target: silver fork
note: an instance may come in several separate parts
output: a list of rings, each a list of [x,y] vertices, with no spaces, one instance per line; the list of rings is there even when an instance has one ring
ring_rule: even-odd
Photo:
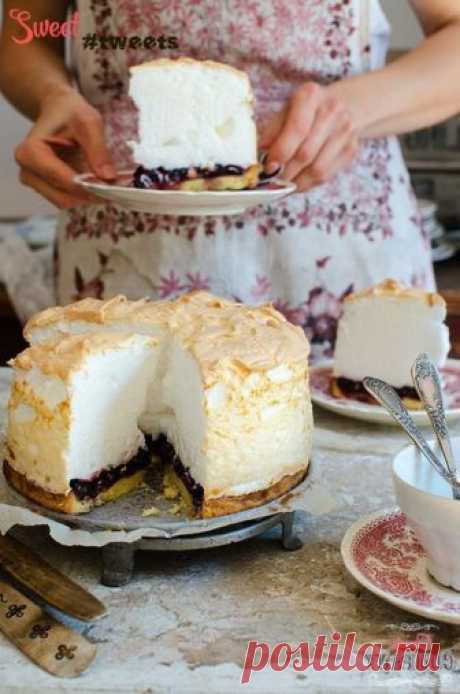
[[[400,425],[406,432],[423,455],[442,478],[446,480],[451,487],[455,499],[460,499],[460,486],[456,478],[449,469],[444,466],[432,450],[421,431],[417,426],[404,405],[394,388],[382,380],[375,378],[365,378],[363,382],[366,389],[389,413]]]
[[[447,468],[458,484],[460,484],[458,477],[456,463],[451,444],[445,412],[441,382],[438,370],[426,353],[422,353],[417,358],[412,368],[412,376],[415,387],[429,417],[435,434],[446,463]]]

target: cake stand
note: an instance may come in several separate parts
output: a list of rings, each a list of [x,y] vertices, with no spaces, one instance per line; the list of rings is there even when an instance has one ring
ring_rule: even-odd
[[[256,537],[277,526],[281,525],[281,545],[284,550],[294,551],[299,549],[304,545],[294,531],[295,511],[228,525],[204,533],[165,538],[145,538],[133,543],[111,543],[102,548],[102,559],[103,563],[101,581],[106,586],[117,587],[127,584],[132,576],[137,550],[150,551],[186,551],[219,547],[239,542]]]
[[[228,515],[205,519],[190,519],[184,514],[172,513],[173,501],[167,500],[159,493],[162,478],[159,470],[153,469],[145,479],[146,483],[142,488],[116,501],[94,509],[89,514],[65,514],[47,509],[24,497],[8,486],[8,496],[15,505],[32,511],[45,519],[51,519],[73,529],[83,530],[93,534],[106,531],[136,531],[137,536],[134,541],[115,541],[102,546],[102,583],[109,586],[120,586],[128,583],[132,575],[137,551],[185,551],[218,547],[246,540],[257,536],[277,526],[281,526],[281,546],[287,550],[298,550],[303,544],[294,532],[295,512],[305,506],[304,497],[310,489],[310,475],[289,492],[261,506]],[[148,515],[150,509],[154,514]]]

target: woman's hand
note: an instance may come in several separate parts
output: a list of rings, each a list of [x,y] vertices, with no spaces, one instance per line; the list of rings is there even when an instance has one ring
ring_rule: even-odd
[[[260,141],[260,147],[268,152],[265,167],[269,174],[283,166],[283,179],[294,181],[299,191],[304,192],[327,181],[340,171],[351,164],[358,150],[358,139],[350,116],[344,104],[326,88],[311,81],[303,85],[293,94],[285,108],[271,119],[262,130]]]
[[[15,156],[20,168],[20,179],[22,183],[34,189],[59,208],[68,208],[78,205],[92,203],[94,199],[72,180],[77,173],[91,169],[98,177],[108,180],[115,178],[116,172],[104,138],[104,129],[101,115],[79,93],[70,87],[60,89],[46,96],[42,101],[38,118],[27,136],[16,149]]]

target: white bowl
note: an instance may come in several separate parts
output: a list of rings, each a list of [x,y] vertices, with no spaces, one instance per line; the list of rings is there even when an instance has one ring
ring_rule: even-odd
[[[415,446],[409,446],[401,451],[393,460],[393,481],[397,502],[416,534],[427,555],[427,567],[430,574],[441,584],[460,591],[460,502],[453,499],[450,486],[437,473],[418,451]],[[460,467],[460,437],[453,439],[452,443],[455,457]],[[430,442],[432,447],[441,459],[441,455],[437,444]]]

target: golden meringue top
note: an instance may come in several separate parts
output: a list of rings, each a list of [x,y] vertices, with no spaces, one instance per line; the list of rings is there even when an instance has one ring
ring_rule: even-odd
[[[87,299],[65,307],[58,307],[41,312],[27,323],[24,333],[26,340],[30,338],[34,330],[49,328],[59,323],[65,327],[66,322],[80,321],[101,325],[121,325],[120,331],[136,330],[136,325],[142,324],[163,327],[179,339],[186,348],[195,355],[203,366],[228,361],[247,369],[266,369],[290,362],[307,360],[309,353],[309,344],[302,329],[291,324],[271,305],[251,307],[216,297],[204,291],[196,291],[169,302],[157,302],[144,299],[133,302],[120,295],[108,301]]]
[[[60,336],[50,339],[26,349],[8,363],[14,368],[29,371],[34,368],[38,368],[45,374],[59,377],[64,381],[68,380],[72,373],[78,370],[88,355],[100,353],[126,346],[130,342],[137,339],[134,333],[114,333],[102,333]],[[149,345],[154,346],[158,345],[158,340],[151,338],[145,338]]]
[[[423,301],[429,306],[439,305],[440,306],[446,306],[445,301],[441,295],[421,289],[407,286],[393,279],[387,279],[374,286],[364,290],[350,294],[343,301],[350,302],[366,298],[379,297],[392,297],[400,299],[413,299]]]
[[[121,294],[105,301],[93,298],[87,298],[69,305],[52,307],[39,312],[28,321],[24,329],[24,337],[29,341],[33,330],[50,327],[59,322],[66,322],[81,321],[103,325],[118,322],[134,320],[139,322],[152,320],[152,302],[147,299],[143,299],[136,301],[131,301]],[[172,302],[155,302],[155,324],[163,321],[167,323],[168,316],[171,312]]]
[[[196,60],[189,57],[182,56],[176,59],[166,58],[162,58],[150,60],[137,65],[133,65],[130,69],[131,74],[140,72],[154,68],[176,67],[177,65],[198,66],[202,66],[219,72],[224,71],[232,73],[249,84],[249,77],[247,73],[231,65],[224,63],[211,60]]]

